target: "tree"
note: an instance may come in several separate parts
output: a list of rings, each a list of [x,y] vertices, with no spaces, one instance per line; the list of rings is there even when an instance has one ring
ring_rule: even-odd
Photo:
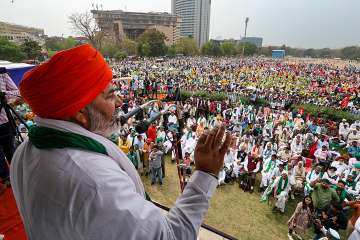
[[[256,54],[258,50],[256,46],[256,45],[253,44],[248,42],[243,42],[245,43],[240,43],[238,46],[238,51],[242,53],[242,52],[244,48],[244,55],[246,56],[250,56]]]
[[[317,56],[321,58],[327,58],[334,57],[330,48],[325,48],[317,50]]]
[[[103,55],[103,56],[112,58],[113,57],[114,57],[116,53],[121,51],[121,48],[113,41],[110,40],[112,39],[105,39],[107,40],[103,40],[102,47],[100,50],[100,51]]]
[[[27,40],[27,38],[21,45],[20,47],[21,49],[26,55],[28,59],[34,59],[32,60],[39,58],[41,55],[41,50],[42,50],[40,45],[36,42],[31,40]]]
[[[26,57],[24,53],[22,51],[20,47],[16,44],[11,42],[4,38],[0,37],[0,58],[1,60],[14,61],[21,61],[25,59]]]
[[[136,55],[137,53],[137,43],[134,41],[127,38],[125,38],[121,40],[120,45],[121,50],[127,53],[127,55]]]
[[[82,13],[73,13],[69,18],[69,20],[75,33],[80,35],[86,38],[95,48],[100,49],[102,48],[102,43],[104,39],[105,35],[105,32],[100,30],[102,29],[100,27],[97,23],[93,16],[90,12],[86,12]]]
[[[118,61],[120,61],[124,59],[128,56],[126,52],[122,51],[119,51],[114,54],[114,58]]]
[[[215,56],[221,56],[223,53],[219,43],[218,43],[214,41],[210,40],[203,45],[201,49],[201,53],[204,55]]]
[[[229,56],[230,55],[235,55],[237,53],[236,46],[235,42],[231,41],[224,41],[221,45],[222,50],[224,54],[225,55]]]
[[[139,55],[144,56],[161,56],[165,55],[167,51],[167,46],[166,48],[165,41],[166,37],[165,34],[155,29],[148,29],[139,37],[138,42],[138,51]]]
[[[165,55],[172,57],[174,57],[176,55],[176,51],[175,44],[171,46],[170,46],[167,51],[167,54]]]
[[[304,52],[305,57],[316,57],[316,54],[314,49],[310,48],[311,49],[306,49]]]
[[[181,38],[176,42],[174,46],[175,48],[175,52],[178,54],[182,54],[186,56],[192,56],[198,54],[199,50],[197,44],[193,38],[188,37],[184,37],[182,38]]]
[[[350,47],[346,47],[341,50],[341,57],[347,59],[354,59],[352,60],[360,59],[360,47],[352,46]]]
[[[75,47],[77,44],[76,40],[73,37],[69,36],[68,38],[54,37],[50,37],[46,39],[45,45],[48,50],[57,51],[58,51]]]
[[[74,38],[70,36],[63,41],[62,42],[61,48],[63,48],[60,50],[67,49],[75,47],[78,44]]]

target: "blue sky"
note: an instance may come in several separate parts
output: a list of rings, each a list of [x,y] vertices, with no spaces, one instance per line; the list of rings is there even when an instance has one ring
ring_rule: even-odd
[[[232,0],[212,0],[210,38],[220,37],[225,38],[238,38],[244,33],[244,21],[246,17],[250,18],[248,30],[248,36],[260,36],[264,38],[264,45],[277,45],[284,44],[295,47],[316,48],[329,47],[333,48],[354,45],[360,45],[360,0]],[[47,35],[62,35],[66,36],[72,34],[67,18],[71,13],[89,10],[92,3],[102,4],[105,10],[118,9],[132,11],[150,11],[169,12],[171,7],[171,0],[104,0],[100,1],[90,0],[14,0],[14,4],[9,0],[0,0],[0,21],[15,23],[44,28]]]

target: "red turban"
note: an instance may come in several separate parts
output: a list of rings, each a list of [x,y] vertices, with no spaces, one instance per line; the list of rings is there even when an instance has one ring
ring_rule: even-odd
[[[58,52],[48,61],[36,67],[25,74],[20,84],[20,92],[35,114],[45,118],[62,119],[72,116],[77,112],[90,103],[103,91],[112,79],[112,73],[111,69],[105,61],[101,54],[95,49],[89,45],[85,44],[68,50]]]

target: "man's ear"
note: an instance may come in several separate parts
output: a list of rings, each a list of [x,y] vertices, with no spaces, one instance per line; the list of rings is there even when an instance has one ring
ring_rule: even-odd
[[[75,122],[80,125],[86,129],[90,129],[91,122],[86,110],[85,109],[81,109],[80,111],[74,114],[75,115],[71,117],[71,121]]]

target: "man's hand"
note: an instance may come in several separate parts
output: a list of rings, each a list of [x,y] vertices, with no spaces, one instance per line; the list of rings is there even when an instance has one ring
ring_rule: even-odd
[[[196,168],[198,170],[213,174],[217,176],[222,167],[223,167],[224,157],[225,154],[228,149],[231,139],[230,135],[226,133],[226,138],[223,144],[222,141],[225,131],[225,125],[220,127],[216,127],[209,132],[205,133],[201,135],[196,146],[194,155]]]

